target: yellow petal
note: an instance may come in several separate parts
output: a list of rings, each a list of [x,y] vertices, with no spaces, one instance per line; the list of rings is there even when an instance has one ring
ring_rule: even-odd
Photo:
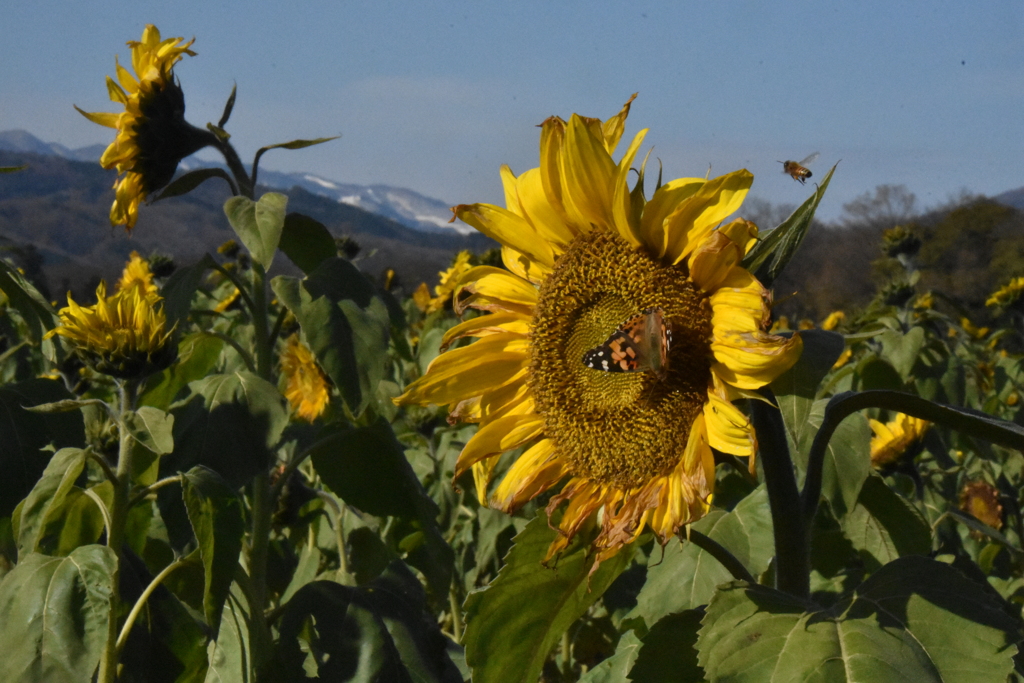
[[[86,112],[74,105],[73,105],[75,109],[89,120],[97,124],[107,127],[117,129],[117,122],[120,114],[116,113],[94,113]]]
[[[543,265],[536,261],[533,261],[523,254],[507,246],[501,246],[502,260],[506,267],[514,274],[534,284],[538,285],[552,272],[552,268]]]
[[[743,457],[753,457],[756,451],[756,441],[753,428],[748,417],[733,404],[719,396],[713,391],[709,391],[709,401],[705,404],[703,412],[710,446],[720,451]]]
[[[745,256],[757,242],[759,230],[757,225],[744,219],[740,218],[720,227],[718,231],[724,234],[739,246]]]
[[[500,243],[511,247],[546,266],[551,266],[554,262],[554,255],[551,245],[539,235],[533,226],[524,218],[511,211],[493,205],[481,204],[455,206],[452,210],[458,218]]]
[[[487,490],[492,471],[497,463],[499,457],[494,457],[475,463],[472,467],[474,482],[474,486],[478,501],[481,506],[487,506]]]
[[[629,173],[636,155],[648,130],[644,129],[635,136],[625,154],[618,164],[617,176],[614,181],[613,218],[615,230],[632,246],[636,247],[642,244],[639,225],[634,225],[630,192],[628,184]]]
[[[471,269],[464,274],[454,291],[455,309],[459,315],[468,305],[462,299],[462,295],[467,294],[478,299],[485,299],[489,302],[498,302],[510,305],[509,311],[526,311],[526,315],[530,316],[538,298],[537,288],[533,284],[502,269],[489,266],[478,266]]]
[[[665,257],[673,263],[679,263],[691,253],[721,221],[739,209],[753,181],[753,175],[744,169],[713,179],[703,184],[696,193],[681,202],[665,220],[666,242]]]
[[[704,292],[711,293],[716,291],[726,280],[734,268],[742,261],[743,252],[738,244],[734,242],[725,234],[719,231],[713,231],[692,254],[689,261],[690,277]]]
[[[481,460],[516,448],[540,436],[544,430],[544,417],[536,414],[512,415],[495,420],[480,428],[474,436],[468,441],[458,457],[455,472],[456,479],[468,468]]]
[[[554,443],[551,439],[544,439],[524,452],[509,469],[495,491],[491,499],[491,506],[508,513],[513,512],[523,504],[559,482],[568,472],[566,463],[557,455]]]
[[[799,334],[795,334],[789,339],[760,332],[732,335],[727,338],[713,340],[711,346],[715,361],[711,367],[712,371],[726,382],[742,389],[756,389],[768,384],[796,363],[802,351],[802,340]]]
[[[614,194],[614,183],[617,176],[617,167],[604,147],[604,140],[594,135],[583,118],[574,114],[570,119],[566,131],[566,143],[561,160],[564,186],[562,199],[565,204],[573,203],[584,223],[583,231],[593,228],[611,230],[613,219],[611,208],[611,201]]]
[[[468,337],[481,337],[504,333],[525,337],[529,334],[529,319],[525,319],[521,316],[513,313],[496,313],[477,316],[458,324],[447,331],[442,339],[441,350],[445,350],[452,342],[458,339]]]
[[[535,168],[524,172],[516,180],[516,199],[521,213],[534,227],[539,235],[552,244],[562,246],[569,244],[577,234],[565,222],[560,212],[551,204],[545,191],[540,168]],[[561,251],[556,248],[556,253]]]
[[[659,258],[664,256],[667,242],[664,222],[683,201],[695,194],[707,181],[702,178],[680,178],[664,184],[656,190],[650,201],[644,206],[640,227],[642,240]]]
[[[530,357],[526,340],[517,340],[510,342],[501,335],[480,340],[466,347],[447,351],[432,361],[426,374],[411,384],[402,395],[393,400],[401,406],[415,403],[445,405],[480,395],[523,377],[529,365]]]
[[[712,308],[712,325],[716,335],[725,336],[732,333],[755,332],[762,330],[767,323],[768,306],[767,302],[768,292],[752,274],[740,267],[734,267],[729,271],[709,298]]]
[[[620,112],[606,120],[602,126],[602,134],[606,150],[609,155],[613,155],[623,133],[626,119],[628,116],[632,102],[636,99],[638,93],[634,93],[621,108]]]

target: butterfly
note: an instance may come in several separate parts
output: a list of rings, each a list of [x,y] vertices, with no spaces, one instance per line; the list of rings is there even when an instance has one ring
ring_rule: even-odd
[[[671,345],[671,331],[665,320],[663,309],[654,307],[632,316],[619,326],[604,343],[588,351],[583,355],[582,362],[588,368],[608,372],[627,372],[650,371],[662,375],[667,367],[669,350]]]

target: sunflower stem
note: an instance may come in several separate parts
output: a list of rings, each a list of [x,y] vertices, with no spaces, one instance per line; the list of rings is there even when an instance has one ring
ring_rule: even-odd
[[[270,536],[272,529],[272,519],[275,503],[270,482],[269,469],[255,475],[251,483],[252,497],[252,522],[249,552],[249,572],[252,589],[252,610],[254,633],[254,652],[269,656],[271,641],[270,631],[265,615],[267,607],[267,566]],[[253,263],[252,314],[256,352],[256,372],[262,378],[271,382],[273,373],[272,350],[269,343],[267,305],[267,287],[263,265]],[[262,663],[262,660],[253,662],[256,671]]]
[[[847,392],[835,395],[827,404],[821,426],[816,434],[809,452],[807,470],[802,498],[803,517],[807,526],[815,516],[821,493],[824,457],[827,446],[835,430],[846,417],[863,409],[876,407],[901,412],[914,417],[938,423],[964,434],[1017,450],[1024,450],[1024,431],[1019,426],[980,414],[976,418],[961,410],[955,410],[911,394],[885,390],[871,390],[860,392]]]
[[[254,199],[254,184],[252,179],[246,170],[239,156],[232,146],[226,139],[222,139],[218,136],[211,134],[215,141],[214,146],[220,151],[237,183],[239,195]]]
[[[736,580],[745,581],[752,584],[757,584],[756,580],[741,562],[724,547],[708,536],[691,528],[686,531],[680,531],[680,536],[687,539],[695,545],[707,552],[713,557],[726,569],[731,573]]]
[[[117,678],[118,650],[118,617],[121,605],[119,586],[122,561],[121,552],[130,500],[132,458],[132,438],[127,426],[127,417],[133,409],[139,384],[137,380],[124,380],[119,383],[119,455],[113,482],[114,486],[107,537],[107,546],[116,553],[117,559],[111,578],[112,590],[110,599],[107,638],[99,663],[98,683],[114,683]]]
[[[760,451],[773,525],[776,556],[776,589],[806,600],[810,593],[810,541],[809,526],[806,522],[787,441],[784,423],[773,394],[766,388],[760,391],[771,403],[755,400],[751,401],[751,413],[760,444]]]

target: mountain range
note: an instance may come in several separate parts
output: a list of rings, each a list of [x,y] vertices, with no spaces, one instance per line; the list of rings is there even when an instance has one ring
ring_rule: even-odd
[[[422,195],[411,190],[381,184],[363,185],[339,182],[308,173],[285,173],[261,169],[259,180],[261,184],[276,188],[300,187],[312,194],[329,198],[393,220],[414,229],[427,231],[458,232],[466,235],[475,231],[466,224],[449,223],[452,216],[449,203]],[[25,130],[0,131],[0,150],[55,156],[75,161],[97,162],[105,149],[105,145],[94,145],[73,149],[57,143],[44,142]],[[183,160],[178,166],[181,172],[214,165],[192,156]]]
[[[0,166],[28,166],[24,171],[0,175],[0,248],[37,264],[40,276],[55,294],[69,290],[87,299],[99,278],[114,279],[131,251],[167,254],[183,265],[194,261],[234,236],[221,207],[230,194],[225,182],[213,178],[186,195],[155,202],[141,208],[139,222],[130,236],[110,227],[108,219],[116,174],[98,165],[104,145],[73,149],[40,140],[24,130],[0,132]],[[288,209],[319,219],[336,237],[349,237],[362,247],[356,263],[374,277],[393,267],[408,293],[422,281],[433,284],[456,252],[465,249],[479,253],[498,245],[467,226],[448,223],[451,213],[447,204],[407,189],[380,185],[343,184],[311,174],[260,171],[258,194],[272,189],[289,195]],[[181,172],[207,164],[191,157],[181,163]],[[280,259],[279,271],[289,270],[287,259]]]

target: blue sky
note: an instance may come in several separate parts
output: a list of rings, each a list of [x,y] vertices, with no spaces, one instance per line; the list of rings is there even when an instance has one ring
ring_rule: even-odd
[[[637,91],[626,135],[649,127],[646,144],[664,164],[665,178],[724,173],[744,166],[756,174],[752,194],[775,203],[799,203],[811,192],[782,174],[778,161],[822,153],[813,168],[819,178],[836,160],[843,159],[819,213],[826,220],[840,215],[842,204],[880,184],[905,184],[925,207],[941,203],[962,189],[992,195],[1024,185],[1024,4],[1018,0],[970,2],[606,2],[383,2],[344,0],[271,3],[40,0],[6,4],[0,34],[0,129],[24,128],[45,140],[76,147],[110,141],[109,131],[88,122],[73,110],[114,111],[106,96],[103,77],[114,72],[114,54],[129,64],[128,39],[138,39],[145,24],[154,22],[165,36],[195,36],[196,57],[187,57],[175,69],[186,94],[187,118],[198,126],[217,119],[233,83],[238,83],[238,101],[228,129],[244,158],[263,145],[300,137],[343,136],[316,149],[270,152],[261,163],[266,169],[314,172],[341,182],[400,185],[451,203],[503,202],[497,167],[507,162],[516,173],[537,165],[538,124],[550,114],[608,117]]]

